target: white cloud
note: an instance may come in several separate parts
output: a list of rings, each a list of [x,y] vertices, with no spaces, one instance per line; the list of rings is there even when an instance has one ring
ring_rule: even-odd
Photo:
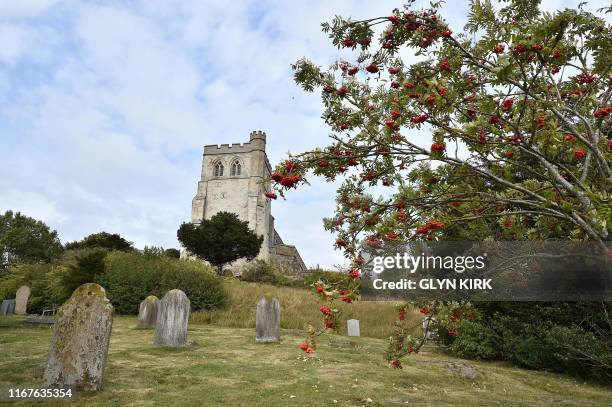
[[[176,246],[175,232],[180,222],[187,220],[200,171],[202,145],[247,141],[251,129],[267,131],[269,159],[274,163],[283,158],[288,150],[298,152],[327,142],[328,130],[320,118],[322,109],[318,94],[306,94],[293,83],[290,65],[303,55],[326,67],[341,55],[348,57],[349,53],[334,49],[319,25],[337,14],[360,18],[388,14],[402,2],[317,1],[301,2],[255,1],[199,1],[69,2],[13,0],[0,2],[0,36],[4,41],[0,53],[0,150],[6,152],[0,164],[0,210],[15,209],[39,218],[57,228],[63,241],[74,240],[101,230],[120,233],[140,246],[151,245]],[[273,205],[277,228],[286,242],[297,246],[307,264],[328,266],[343,262],[339,252],[333,250],[333,237],[322,229],[321,217],[333,215],[335,185],[316,180],[311,187],[289,192],[287,201],[277,201]],[[466,3],[448,2],[445,6],[455,32],[463,27]],[[418,0],[416,6],[426,6],[429,2]]]

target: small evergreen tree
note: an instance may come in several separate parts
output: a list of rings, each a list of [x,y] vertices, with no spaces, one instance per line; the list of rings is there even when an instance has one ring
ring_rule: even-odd
[[[210,219],[204,220],[199,224],[183,223],[177,231],[177,238],[187,250],[200,259],[208,261],[217,268],[218,273],[222,274],[224,265],[238,259],[245,258],[250,261],[258,254],[263,240],[263,236],[257,236],[255,232],[249,228],[248,222],[239,220],[236,214],[225,212],[219,212]]]

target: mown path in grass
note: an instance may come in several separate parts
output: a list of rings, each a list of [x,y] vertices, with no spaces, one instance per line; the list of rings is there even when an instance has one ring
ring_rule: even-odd
[[[575,406],[608,405],[612,397],[612,391],[603,387],[585,383],[560,375],[515,368],[507,364],[460,360],[428,350],[410,358],[402,371],[389,369],[382,357],[386,344],[385,340],[366,338],[350,338],[330,334],[321,338],[316,356],[308,358],[296,347],[303,335],[298,331],[283,330],[281,344],[255,344],[253,329],[222,328],[211,325],[191,325],[189,329],[189,347],[176,350],[155,348],[152,344],[153,330],[135,330],[136,319],[132,317],[115,317],[104,386],[100,393],[80,395],[70,403],[77,405],[158,406],[211,406],[218,405],[241,406],[319,406],[460,405]],[[51,333],[50,328],[23,326],[17,323],[16,317],[0,317],[0,389],[40,387]],[[444,365],[448,361],[467,364],[479,370],[480,377],[475,379],[464,378],[448,370]],[[21,402],[20,405],[39,405],[41,402]],[[48,402],[43,405],[55,405],[59,403]]]

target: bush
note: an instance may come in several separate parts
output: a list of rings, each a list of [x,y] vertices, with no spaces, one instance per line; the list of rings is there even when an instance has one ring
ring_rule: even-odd
[[[311,271],[303,281],[303,285],[309,288],[313,284],[320,280],[330,285],[333,285],[341,282],[346,279],[346,274],[341,272],[335,272],[327,271],[320,269],[316,269]]]
[[[497,336],[493,330],[478,321],[464,320],[459,327],[461,335],[458,335],[453,341],[449,336],[445,328],[438,333],[439,337],[452,342],[451,350],[456,355],[464,358],[479,359],[494,359],[499,357]]]
[[[94,282],[98,281],[104,272],[104,259],[109,252],[105,249],[95,248],[91,249],[77,250],[66,252],[62,259],[62,263],[66,266],[65,273],[61,274],[60,279],[60,284],[64,292],[71,293],[82,284]]]
[[[106,289],[107,295],[114,307],[116,312],[120,314],[133,314],[138,312],[140,302],[149,295],[155,295],[159,296],[160,290],[160,286],[159,282],[162,272],[161,263],[159,258],[146,256],[138,253],[112,252],[107,255],[104,261],[105,267],[104,274],[99,278],[98,283]]]
[[[0,299],[14,299],[18,288],[23,285],[27,285],[31,290],[31,294],[28,301],[27,310],[28,313],[42,313],[44,308],[48,308],[54,305],[60,305],[67,298],[61,288],[57,283],[57,276],[65,273],[65,267],[61,265],[35,263],[37,264],[18,264],[10,268],[7,273],[0,281]]]
[[[164,256],[160,257],[133,253],[114,252],[107,255],[105,261],[105,271],[98,282],[107,290],[107,295],[115,307],[116,312],[120,314],[134,314],[138,312],[140,302],[149,295],[155,295],[161,298],[168,291],[172,289],[180,289],[186,293],[191,302],[192,310],[211,309],[224,307],[226,303],[226,294],[223,288],[222,279],[209,267],[198,261],[173,259]]]
[[[285,276],[283,271],[279,265],[270,262],[266,262],[262,260],[255,260],[246,266],[241,275],[242,281],[264,283],[279,286],[290,286],[295,285],[294,281]]]
[[[162,296],[171,289],[178,288],[185,292],[191,303],[192,310],[211,310],[227,306],[227,294],[224,289],[223,284],[223,279],[211,268],[198,261],[192,260],[178,260],[165,257],[161,259],[163,270],[160,281],[160,291],[158,297]]]
[[[612,382],[612,340],[609,335],[606,316],[610,311],[610,304],[592,303],[485,303],[474,305],[481,317],[475,320],[462,320],[457,327],[460,333],[455,338],[441,332],[440,341],[455,355],[466,358],[507,360],[523,367],[556,371],[603,382]]]
[[[173,248],[169,248],[169,249],[164,250],[164,256],[179,259],[180,257],[180,251],[177,249]]]

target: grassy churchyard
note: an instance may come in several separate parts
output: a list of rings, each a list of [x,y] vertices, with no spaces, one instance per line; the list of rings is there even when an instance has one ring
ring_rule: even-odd
[[[382,356],[387,343],[383,338],[350,338],[339,335],[326,335],[321,337],[316,355],[308,358],[297,346],[304,336],[301,330],[283,328],[281,344],[257,344],[254,328],[232,328],[192,322],[189,327],[187,347],[177,349],[157,348],[153,346],[153,330],[136,329],[136,316],[115,316],[103,389],[96,393],[82,393],[70,402],[76,405],[159,406],[182,405],[204,406],[219,405],[245,406],[328,405],[348,406],[429,405],[533,405],[608,406],[612,395],[610,389],[586,383],[561,375],[515,368],[506,363],[469,361],[453,358],[428,348],[407,361],[404,370],[389,369]],[[49,327],[24,325],[20,316],[0,317],[0,389],[17,385],[21,388],[40,387],[52,331]],[[464,377],[465,365],[476,369],[477,378]],[[38,405],[40,401],[23,401],[17,405]],[[45,402],[52,406],[58,402]]]

